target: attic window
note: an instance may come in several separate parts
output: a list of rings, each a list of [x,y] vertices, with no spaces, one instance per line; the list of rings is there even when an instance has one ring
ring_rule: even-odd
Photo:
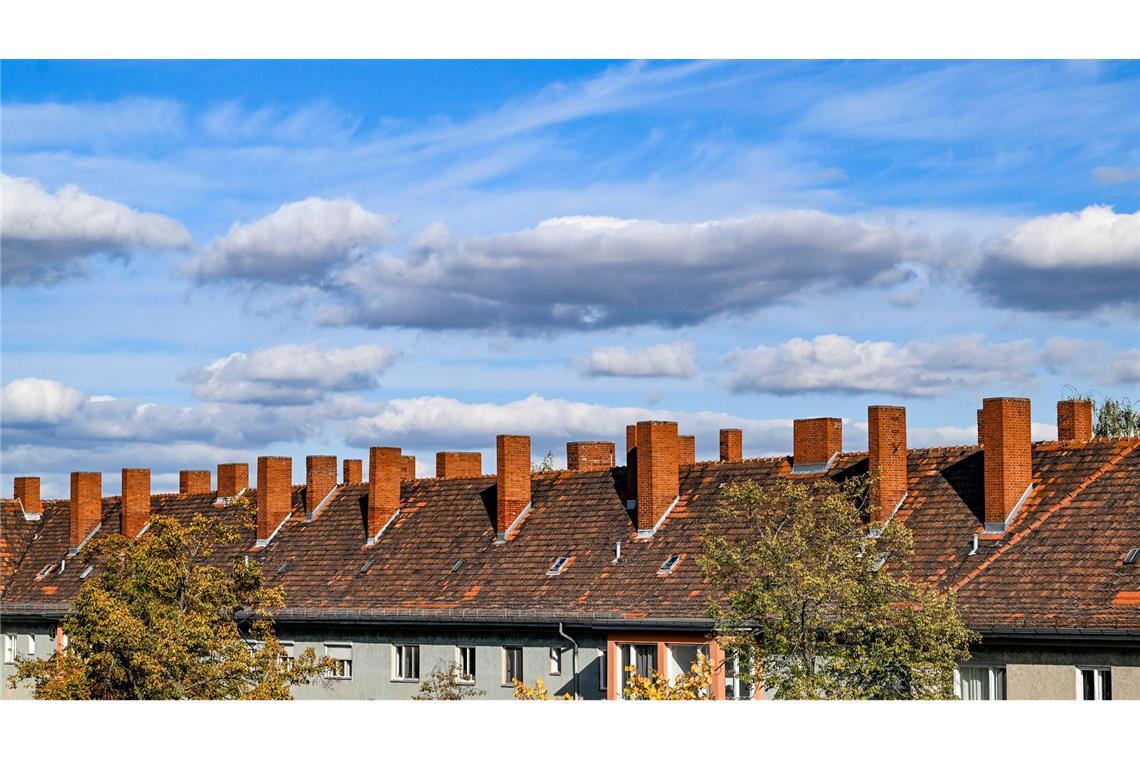
[[[451,568],[452,573],[456,572],[463,567],[465,563],[465,559],[460,559],[453,564]]]
[[[362,566],[359,571],[359,574],[365,574],[375,565],[375,560],[369,558]]]
[[[547,573],[547,574],[552,576],[561,574],[565,568],[570,558],[565,556],[560,556],[553,563]]]
[[[54,570],[55,566],[54,564],[49,564],[42,568],[36,576],[37,580],[41,580]]]
[[[82,572],[80,575],[80,578],[83,579],[87,578],[91,573],[95,567],[92,565],[88,565]]]
[[[657,572],[660,575],[664,575],[671,574],[674,570],[680,559],[679,553],[668,557],[662,564]]]
[[[275,575],[279,575],[286,571],[290,564],[287,560],[279,566],[275,572]]]
[[[1130,549],[1123,561],[1123,564],[1128,565],[1132,565],[1137,564],[1138,560],[1140,560],[1140,547]]]

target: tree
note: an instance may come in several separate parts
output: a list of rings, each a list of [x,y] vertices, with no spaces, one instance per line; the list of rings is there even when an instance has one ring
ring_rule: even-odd
[[[673,682],[664,674],[654,670],[648,677],[638,673],[635,666],[627,666],[626,670],[629,674],[625,691],[626,699],[663,700],[706,700],[710,698],[712,678],[712,665],[702,653],[686,673],[679,674]]]
[[[63,623],[70,644],[47,659],[22,661],[9,682],[32,680],[37,699],[290,699],[290,687],[317,679],[332,662],[317,658],[312,648],[290,659],[274,634],[272,612],[284,605],[281,589],[264,587],[260,563],[242,560],[227,566],[215,557],[219,547],[240,542],[253,517],[248,513],[241,525],[197,513],[186,525],[166,516],[153,516],[147,530],[135,540],[114,533],[93,540],[83,551],[84,562],[97,562],[101,571],[83,585]]]
[[[412,699],[421,701],[434,700],[461,700],[466,698],[479,697],[485,695],[485,691],[465,682],[457,665],[447,666],[440,664],[433,669],[426,680],[421,683],[418,694],[414,695]]]
[[[532,473],[536,474],[539,473],[554,472],[554,456],[553,451],[548,451],[539,463],[532,463]]]
[[[1092,430],[1095,437],[1117,437],[1140,436],[1140,408],[1134,408],[1132,400],[1126,397],[1119,399],[1105,396],[1099,404],[1092,393],[1083,393],[1070,386],[1066,386],[1069,390],[1067,399],[1088,401],[1093,404],[1095,422]]]
[[[574,700],[573,695],[568,693],[560,697],[555,697],[550,694],[541,677],[536,678],[535,686],[532,687],[523,682],[516,679],[513,681],[514,687],[514,698],[519,700],[532,701]]]
[[[958,661],[969,657],[968,644],[976,636],[961,623],[952,593],[936,591],[908,578],[907,567],[912,538],[901,522],[867,526],[856,503],[867,486],[865,478],[841,488],[830,481],[786,482],[768,489],[750,482],[725,487],[720,507],[726,521],[719,532],[707,532],[700,561],[717,596],[709,610],[717,622],[717,635],[728,655],[740,658],[742,677],[775,692],[777,698],[810,699],[882,699],[953,698],[953,673]]]

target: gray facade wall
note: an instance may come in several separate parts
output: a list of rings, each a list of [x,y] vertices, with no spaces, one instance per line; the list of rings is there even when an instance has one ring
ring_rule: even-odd
[[[1052,700],[1074,700],[1078,698],[1078,668],[1083,666],[1094,667],[1107,667],[1111,669],[1114,700],[1140,700],[1140,646],[1124,647],[1112,646],[1079,648],[1010,646],[1006,647],[979,647],[969,661],[962,664],[968,666],[1005,666],[1007,678],[1007,698],[1011,700],[1047,699]]]

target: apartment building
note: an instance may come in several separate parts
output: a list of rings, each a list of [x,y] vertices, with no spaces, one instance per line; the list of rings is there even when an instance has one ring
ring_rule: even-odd
[[[797,419],[791,456],[744,458],[741,430],[721,430],[719,460],[694,462],[695,442],[669,421],[643,421],[627,427],[622,467],[610,440],[567,443],[567,470],[532,474],[530,438],[521,434],[497,437],[495,474],[487,475],[478,452],[439,452],[435,478],[415,478],[414,461],[395,447],[372,447],[365,461],[310,455],[305,485],[293,485],[288,457],[259,457],[253,485],[248,463],[226,463],[211,471],[185,471],[177,494],[151,494],[149,470],[124,468],[121,496],[103,496],[100,473],[73,472],[70,500],[41,501],[37,477],[16,478],[13,499],[2,502],[0,623],[7,675],[16,657],[44,657],[66,642],[61,622],[74,593],[100,569],[83,563],[74,551],[102,531],[137,536],[154,513],[186,519],[197,511],[237,520],[233,496],[246,495],[257,507],[256,525],[218,561],[260,561],[268,584],[284,587],[287,606],[278,617],[278,635],[294,652],[310,647],[339,661],[330,680],[298,689],[297,698],[408,699],[435,667],[454,665],[489,698],[511,698],[511,681],[543,679],[553,692],[589,699],[620,699],[625,666],[677,675],[703,652],[717,665],[712,692],[717,699],[763,699],[741,684],[711,635],[708,588],[697,561],[706,529],[721,529],[716,507],[723,486],[746,480],[768,485],[785,478],[843,478],[874,471],[880,480],[868,506],[868,520],[902,520],[914,535],[913,575],[957,592],[962,619],[983,638],[957,673],[956,688],[963,699],[1140,699],[1140,438],[1092,438],[1092,406],[1086,401],[1061,401],[1057,406],[1059,441],[1031,442],[1029,400],[990,397],[978,412],[979,445],[908,449],[904,407],[871,406],[868,410],[869,452],[845,452],[840,418]],[[5,696],[28,696],[26,689],[5,687]]]

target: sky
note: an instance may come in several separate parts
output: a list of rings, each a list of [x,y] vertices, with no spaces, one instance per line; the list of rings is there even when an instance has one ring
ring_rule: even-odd
[[[742,427],[746,457],[790,453],[794,417],[842,416],[846,450],[865,448],[868,404],[906,405],[911,447],[971,443],[983,396],[1030,396],[1036,440],[1055,437],[1055,402],[1072,392],[1140,397],[1140,65],[1135,62],[485,61],[5,61],[0,64],[2,477],[41,475],[45,496],[66,497],[70,470],[102,470],[105,493],[117,493],[121,467],[152,467],[155,490],[177,490],[177,472],[270,454],[292,456],[297,483],[309,453],[365,458],[371,445],[394,445],[416,455],[419,475],[432,476],[436,450],[481,450],[492,473],[496,433],[529,433],[535,460],[550,450],[562,465],[567,440],[624,440],[624,426],[639,419],[675,419],[696,438],[698,458],[716,458],[718,427]]]

